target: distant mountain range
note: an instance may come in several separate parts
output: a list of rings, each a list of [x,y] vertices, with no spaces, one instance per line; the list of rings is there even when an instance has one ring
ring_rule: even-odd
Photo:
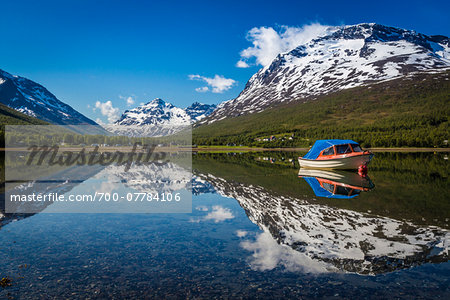
[[[70,106],[61,101],[54,95],[41,85],[29,79],[11,74],[0,69],[0,102],[11,108],[23,113],[29,116],[34,117],[52,124],[63,125],[98,125],[97,123],[77,111]]]
[[[414,31],[368,23],[348,26],[330,27],[326,34],[301,45],[288,52],[279,54],[270,65],[265,66],[252,76],[241,93],[234,99],[215,105],[195,103],[185,109],[177,107],[160,99],[156,99],[126,112],[113,124],[103,126],[109,131],[115,134],[133,136],[161,136],[173,134],[190,125],[200,128],[218,123],[222,125],[194,131],[197,136],[210,137],[220,134],[230,137],[238,130],[252,135],[257,126],[259,134],[266,133],[267,118],[258,114],[269,109],[277,109],[282,106],[294,104],[298,107],[285,108],[286,112],[281,113],[271,112],[272,129],[284,126],[286,131],[292,131],[301,127],[295,111],[303,111],[300,106],[306,103],[317,103],[320,112],[315,112],[314,121],[309,114],[304,121],[312,121],[317,125],[339,111],[324,102],[319,105],[320,99],[337,97],[343,98],[342,94],[335,94],[360,87],[369,88],[378,84],[398,78],[420,80],[420,74],[441,73],[444,85],[434,88],[429,84],[431,96],[425,95],[431,101],[448,86],[446,82],[450,68],[450,40],[447,36],[435,35],[428,36]],[[25,114],[53,124],[97,124],[58,99],[40,84],[19,76],[14,76],[0,69],[0,102],[7,106]],[[367,99],[354,99],[354,93],[364,90],[354,90],[341,101],[341,108],[351,101],[362,101]],[[416,111],[425,103],[402,103],[407,111]],[[372,119],[371,110],[367,110],[369,103],[364,103],[360,108],[364,110],[365,119]],[[385,112],[383,98],[376,98],[377,106],[382,110],[380,116]],[[358,124],[365,124],[364,120],[359,120],[360,113],[353,121]],[[251,120],[234,118],[239,116],[255,117]],[[390,95],[379,92],[376,96],[386,97]],[[368,98],[373,96],[370,92],[364,91]],[[419,111],[430,114],[431,109]],[[436,133],[437,139],[441,139],[441,133]],[[352,111],[354,104],[346,109]],[[317,115],[324,113],[323,118]],[[437,123],[442,123],[441,117]]]
[[[157,98],[145,104],[124,112],[120,118],[113,124],[103,126],[108,130],[114,134],[139,137],[144,136],[163,136],[175,133],[183,129],[204,118],[213,112],[216,106],[214,105],[203,104],[196,102],[184,109],[175,106],[161,99]]]
[[[11,117],[11,111],[6,112],[7,108],[0,111],[5,112],[5,116],[1,115],[6,124],[35,124],[47,124],[38,122],[42,120],[57,125],[94,125],[99,126],[96,122],[88,118],[60,100],[43,86],[31,80],[0,70],[0,103],[16,111],[14,115],[14,121]],[[111,133],[130,136],[159,136],[172,134],[204,118],[213,112],[216,106],[196,102],[184,109],[175,106],[160,99],[155,99],[146,104],[124,112],[119,120],[112,124],[103,126]],[[20,120],[20,113],[30,117],[26,122]],[[107,132],[96,130],[95,134]]]
[[[442,70],[450,67],[450,41],[448,37],[439,35],[429,36],[413,31],[369,23],[350,26],[334,27],[329,30],[327,35],[319,37],[288,52],[279,54],[269,65],[261,69],[249,80],[244,89],[237,98],[221,103],[211,116],[199,122],[203,124],[215,122],[226,118],[255,113],[282,103],[286,103],[296,100],[309,101],[314,99],[318,96],[341,90],[390,79],[413,73],[435,70]]]

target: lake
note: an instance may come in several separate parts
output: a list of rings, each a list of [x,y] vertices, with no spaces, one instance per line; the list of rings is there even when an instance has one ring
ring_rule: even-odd
[[[193,195],[180,207],[144,202],[137,206],[112,206],[108,203],[96,207],[82,206],[79,211],[88,213],[58,213],[65,207],[59,203],[48,203],[33,207],[33,213],[5,213],[0,221],[0,276],[12,279],[11,286],[0,288],[0,298],[134,298],[157,297],[180,298],[271,298],[278,297],[301,298],[405,298],[450,299],[449,233],[450,203],[450,189],[448,153],[377,153],[369,166],[368,177],[362,177],[355,173],[299,170],[295,152],[254,152],[250,153],[192,153],[192,169],[175,159],[165,164],[134,166],[126,173],[116,166],[91,166],[85,170],[58,170],[58,177],[77,174],[77,180],[60,180],[46,185],[46,191],[56,191],[62,194],[77,194],[98,191],[114,192],[120,194],[149,192],[155,189]],[[39,185],[28,182],[25,188],[39,190]]]

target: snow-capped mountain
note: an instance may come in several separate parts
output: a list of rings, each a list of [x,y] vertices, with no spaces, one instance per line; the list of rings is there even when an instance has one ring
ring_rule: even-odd
[[[216,105],[203,104],[198,102],[194,102],[194,103],[185,109],[186,113],[190,116],[191,120],[191,122],[195,122],[199,121],[203,119],[209,115],[216,109]]]
[[[442,70],[450,67],[450,38],[439,35],[429,36],[412,31],[375,24],[359,24],[355,25],[330,28],[325,36],[319,37],[288,52],[280,54],[273,60],[271,64],[261,69],[249,80],[244,89],[237,98],[221,103],[211,115],[199,123],[210,123],[221,119],[260,111],[283,102],[298,100],[306,101],[327,93],[371,83],[378,81],[391,79],[415,72],[424,72],[432,70]]]
[[[113,124],[104,126],[107,130],[118,135],[137,136],[163,136],[172,134],[177,132],[204,118],[212,112],[216,106],[214,105],[203,104],[196,102],[185,109],[179,108],[158,98],[157,98],[145,104],[130,110],[125,111],[120,118]]]
[[[58,99],[43,86],[33,81],[19,76],[13,75],[0,69],[0,102],[16,110],[31,116],[48,122],[53,124],[64,125],[97,125],[97,123],[83,115],[68,105]]]

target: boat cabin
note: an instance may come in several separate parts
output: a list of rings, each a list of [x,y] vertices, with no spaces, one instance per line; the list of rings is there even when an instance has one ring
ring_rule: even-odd
[[[336,158],[352,156],[359,155],[363,153],[363,151],[359,145],[360,144],[352,143],[345,143],[347,144],[333,145],[321,151],[316,159],[319,160],[323,160]]]
[[[332,140],[317,140],[309,151],[303,157],[299,157],[298,159],[300,167],[311,168],[318,168],[350,170],[358,170],[359,168],[367,170],[366,165],[371,161],[373,154],[368,151],[363,151],[357,142],[350,140],[330,139]]]
[[[342,184],[328,180],[323,180],[318,179],[319,183],[322,188],[328,191],[333,195],[338,195],[347,196],[349,197],[359,195],[361,191],[365,190],[364,188],[360,188],[348,185]]]

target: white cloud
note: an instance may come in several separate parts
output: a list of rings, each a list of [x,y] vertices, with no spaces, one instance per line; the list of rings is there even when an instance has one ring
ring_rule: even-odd
[[[316,23],[315,23],[298,27],[280,26],[278,31],[271,27],[256,27],[251,29],[247,34],[247,40],[251,42],[254,45],[241,51],[241,60],[237,62],[237,67],[243,67],[248,66],[247,60],[255,57],[255,64],[265,66],[269,65],[277,55],[291,50],[302,44],[306,43],[316,38],[332,32],[335,27],[326,26]]]
[[[250,66],[247,62],[243,60],[239,60],[236,64],[236,67],[241,68],[249,68]]]
[[[124,96],[119,95],[119,98],[126,101],[126,103],[128,107],[132,106],[135,102],[134,95],[126,97]]]
[[[99,101],[96,101],[95,106],[95,108],[93,108],[93,111],[96,111],[97,108],[100,109],[100,112],[102,115],[107,117],[109,123],[113,123],[115,121],[119,118],[119,109],[114,107],[113,106],[111,101],[107,101],[103,103]]]
[[[208,86],[212,88],[212,92],[215,93],[222,93],[225,91],[229,90],[232,86],[236,84],[236,81],[232,79],[226,78],[224,76],[216,74],[213,78],[206,77],[198,75],[189,75],[189,79],[192,80],[198,80],[206,82],[209,85],[202,87],[196,89],[197,92],[205,92],[209,90]]]
[[[94,121],[101,126],[107,125],[107,124],[103,122],[104,121],[99,118],[98,118]]]
[[[209,88],[207,86],[203,86],[205,87],[201,87],[194,89],[198,92],[202,92],[200,93],[205,92],[209,91]]]

